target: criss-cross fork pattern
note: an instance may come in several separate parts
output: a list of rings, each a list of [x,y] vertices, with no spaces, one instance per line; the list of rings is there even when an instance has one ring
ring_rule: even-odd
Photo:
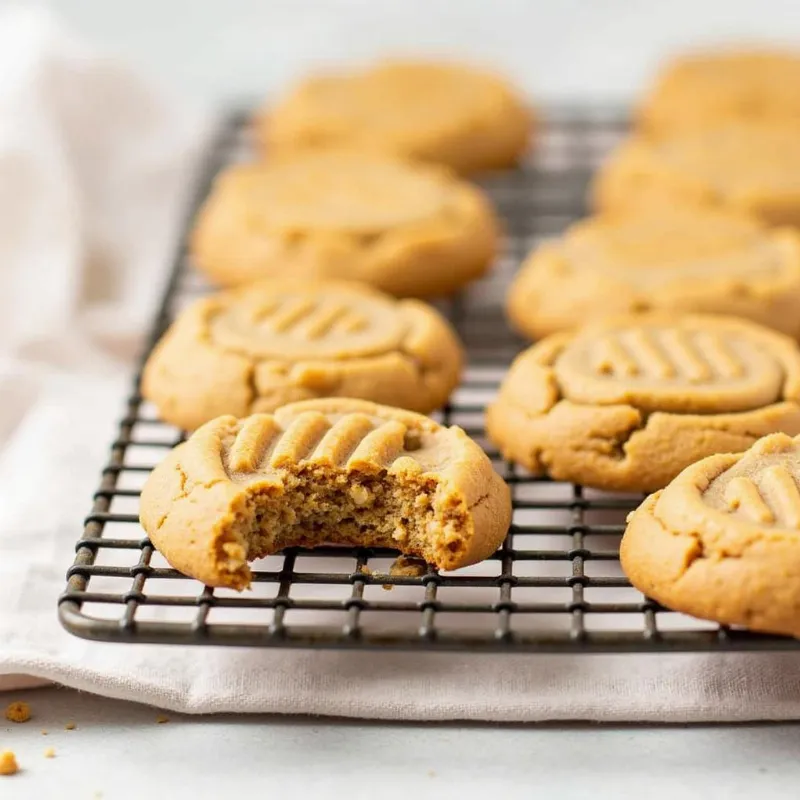
[[[172,570],[147,539],[138,522],[139,491],[150,470],[184,435],[161,421],[138,393],[138,375],[94,498],[59,607],[61,623],[74,634],[93,640],[279,647],[319,647],[481,651],[582,652],[747,649],[796,649],[796,641],[723,628],[666,611],[631,588],[618,566],[618,546],[626,515],[642,497],[604,494],[577,486],[533,478],[504,460],[484,436],[483,412],[511,361],[525,344],[510,332],[502,314],[503,297],[513,273],[533,245],[583,215],[586,183],[600,159],[625,131],[625,114],[614,110],[584,107],[552,109],[545,116],[536,153],[524,168],[483,181],[506,225],[506,247],[492,274],[455,299],[437,304],[455,325],[470,354],[464,382],[437,417],[446,424],[458,424],[481,443],[513,490],[514,524],[502,548],[486,562],[451,573],[410,574],[391,568],[396,552],[365,548],[292,549],[255,563],[253,589],[240,593],[211,589]],[[250,156],[245,113],[231,115],[211,150],[186,224],[188,228],[216,173],[227,164]],[[150,346],[184,305],[210,289],[191,267],[182,245],[170,276],[154,324]]]

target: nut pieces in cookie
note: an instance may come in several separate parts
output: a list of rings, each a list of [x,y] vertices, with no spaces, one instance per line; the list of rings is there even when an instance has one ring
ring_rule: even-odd
[[[458,427],[446,428],[419,414],[357,400],[329,399],[289,404],[270,414],[257,414],[241,420],[228,416],[209,421],[173,451],[149,476],[141,496],[141,523],[156,547],[175,568],[212,586],[246,588],[251,580],[248,562],[292,545],[311,547],[326,543],[394,548],[443,569],[453,569],[485,559],[502,543],[511,520],[510,491],[480,447]]]
[[[143,373],[142,393],[155,404],[163,419],[188,431],[224,413],[239,416],[272,410],[289,402],[326,396],[358,397],[428,413],[444,403],[459,380],[463,357],[457,336],[444,318],[432,307],[418,300],[397,300],[358,283],[274,281],[261,282],[203,298],[181,313],[149,357]]]
[[[776,431],[800,434],[800,347],[787,337],[747,321],[722,316],[653,314],[613,318],[589,325],[572,334],[556,334],[531,347],[516,359],[503,383],[498,398],[487,410],[487,432],[505,456],[536,473],[608,490],[653,491],[663,487],[686,466],[712,453],[743,451],[762,436]]]

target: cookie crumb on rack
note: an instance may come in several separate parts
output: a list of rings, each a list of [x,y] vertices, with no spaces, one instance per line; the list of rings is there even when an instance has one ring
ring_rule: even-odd
[[[55,757],[55,749],[51,747],[52,748],[47,748],[45,749],[43,754],[45,758],[51,759]]]
[[[13,751],[4,751],[0,753],[0,776],[9,776],[15,774],[20,770]]]
[[[7,720],[17,723],[23,723],[28,721],[31,717],[30,705],[23,701],[14,701],[7,706],[5,712],[5,716]]]
[[[70,721],[65,724],[64,729],[70,731],[68,730],[73,730],[77,728],[76,724],[72,721]]]
[[[414,557],[401,555],[397,557],[390,567],[389,575],[395,577],[405,577],[412,578],[421,577],[428,573],[428,565],[424,560]]]
[[[415,578],[424,576],[428,571],[428,565],[424,560],[411,556],[406,556],[402,555],[397,557],[391,565],[388,573],[390,577],[398,577]],[[381,586],[386,591],[390,591],[394,588],[394,584],[386,583]]]
[[[159,724],[164,724],[169,722],[171,720],[165,715],[158,715],[156,718],[156,723]]]

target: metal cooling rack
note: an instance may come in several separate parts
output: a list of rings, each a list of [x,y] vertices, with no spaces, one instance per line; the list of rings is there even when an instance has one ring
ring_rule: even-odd
[[[719,627],[667,611],[632,589],[619,568],[618,545],[626,514],[640,502],[641,496],[602,493],[574,485],[534,479],[502,459],[484,435],[481,415],[514,355],[524,346],[505,326],[501,300],[511,277],[528,249],[584,214],[585,187],[594,168],[625,131],[625,114],[606,108],[553,109],[544,119],[535,156],[522,169],[492,176],[483,182],[506,224],[506,248],[493,273],[457,298],[439,305],[456,327],[470,354],[464,382],[438,417],[446,424],[458,424],[481,443],[513,490],[514,520],[503,547],[488,561],[449,574],[432,570],[420,577],[389,577],[394,551],[359,548],[291,549],[255,563],[253,588],[243,593],[210,588],[171,569],[145,536],[138,522],[138,495],[149,471],[183,435],[162,422],[138,394],[138,374],[81,538],[58,611],[63,626],[78,636],[103,641],[262,646],[549,652],[748,650],[797,649],[800,641]],[[213,146],[187,222],[188,227],[215,174],[226,164],[250,157],[246,114],[231,115]],[[181,307],[209,288],[191,267],[182,244],[156,317],[150,347]]]

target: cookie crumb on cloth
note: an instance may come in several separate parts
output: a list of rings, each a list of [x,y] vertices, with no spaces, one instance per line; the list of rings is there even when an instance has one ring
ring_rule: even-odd
[[[19,770],[19,767],[15,755],[12,751],[4,751],[0,753],[0,776],[8,776],[16,774]]]
[[[7,720],[17,723],[23,723],[28,721],[31,717],[30,705],[22,701],[14,701],[7,706],[5,712],[5,716]]]

